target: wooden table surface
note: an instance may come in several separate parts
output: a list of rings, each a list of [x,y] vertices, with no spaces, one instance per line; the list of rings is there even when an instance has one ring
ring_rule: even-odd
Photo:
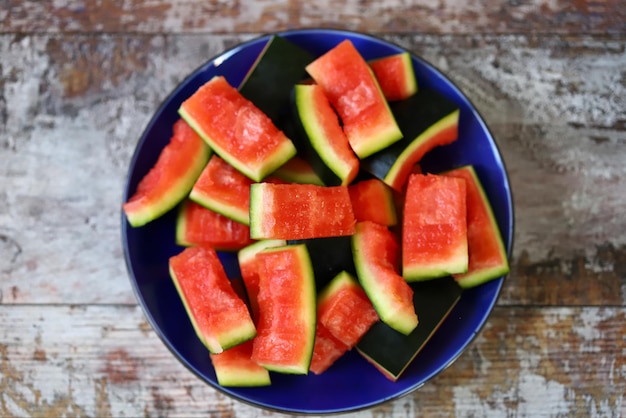
[[[136,301],[126,272],[120,241],[120,205],[127,166],[140,135],[155,109],[177,83],[204,61],[232,45],[265,32],[302,27],[328,27],[367,31],[404,46],[444,70],[478,107],[493,132],[508,168],[515,201],[516,225],[512,267],[494,311],[479,336],[453,365],[412,395],[356,414],[360,417],[433,416],[451,417],[576,416],[618,417],[626,414],[626,14],[622,1],[547,1],[445,0],[419,3],[411,1],[280,1],[151,0],[71,1],[0,0],[0,416],[142,416],[281,417],[232,400],[207,386],[176,361],[150,327]]]

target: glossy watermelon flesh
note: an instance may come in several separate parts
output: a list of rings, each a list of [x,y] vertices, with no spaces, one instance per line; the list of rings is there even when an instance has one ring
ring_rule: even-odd
[[[358,279],[380,318],[385,323],[402,334],[408,334],[418,325],[418,319],[412,302],[413,290],[399,273],[399,246],[393,233],[385,226],[369,221],[357,223],[355,233],[352,237],[352,245],[355,265]]]
[[[171,277],[188,314],[197,335],[211,353],[220,353],[225,349],[229,348],[251,339],[256,335],[256,330],[247,306],[234,290],[226,274],[215,250],[210,247],[190,247],[169,259],[169,268]]]
[[[316,308],[315,285],[310,259],[305,245],[291,245],[282,247],[271,248],[261,251],[256,256],[259,260],[259,291],[258,295],[259,313],[257,335],[254,340],[252,358],[268,370],[296,374],[308,374],[314,344],[316,323]]]
[[[245,287],[252,313],[253,320],[258,322],[259,314],[258,298],[259,288],[259,267],[256,255],[261,251],[268,248],[277,247],[286,245],[286,241],[282,240],[262,240],[249,245],[239,251],[237,256],[242,279]]]
[[[416,93],[418,87],[412,63],[411,56],[408,52],[404,52],[369,61],[369,65],[373,72],[387,101],[397,101],[406,99]]]
[[[210,146],[218,154],[231,165],[254,181],[260,181],[295,155],[297,151],[290,139],[273,124],[272,120],[228,83],[224,77],[216,76],[202,86],[180,106],[179,113]]]
[[[236,251],[254,242],[250,237],[250,231],[249,227],[202,206],[188,199],[181,204],[177,219],[176,228],[176,241],[178,245],[185,246],[209,246],[222,251]]]
[[[453,275],[461,287],[467,288],[476,286],[490,280],[503,276],[509,272],[509,266],[507,254],[490,204],[473,166],[465,166],[443,173],[441,175],[461,178],[465,180],[467,188],[467,230],[469,263],[467,273]]]
[[[184,120],[178,120],[173,126],[173,133],[169,143],[161,152],[155,165],[140,181],[135,192],[122,207],[129,222],[134,227],[141,226],[159,217],[173,208],[186,197],[206,164],[211,152],[204,142]]]
[[[252,353],[253,341],[249,340],[236,346],[229,348],[218,354],[210,354],[219,386],[231,387],[266,386],[271,384],[271,379],[268,370],[256,363],[251,357]]]
[[[294,118],[300,122],[303,148],[314,170],[326,185],[346,185],[352,182],[358,174],[359,168],[359,160],[353,152],[335,111],[332,107],[322,88],[315,84],[299,84],[294,87],[294,97],[295,107]]]
[[[253,181],[241,173],[217,155],[213,155],[195,183],[190,193],[190,198],[197,203],[220,214],[243,224],[249,225],[249,189]]]
[[[316,326],[316,330],[314,346],[311,362],[309,370],[318,375],[326,371],[331,366],[350,349],[332,334],[325,326],[318,321]]]
[[[250,215],[250,222],[251,238],[256,239],[274,239],[297,240],[313,238],[351,235],[354,231],[355,220],[347,186],[324,187],[315,185],[256,183],[251,186]]]
[[[347,137],[353,150],[361,158],[368,156],[388,146],[401,138],[402,134],[390,110],[387,102],[370,68],[358,51],[349,40],[345,40],[334,47],[318,58],[305,68],[318,85],[322,87],[326,95],[341,119]]]
[[[359,181],[348,186],[354,214],[357,222],[368,221],[372,221],[387,226],[395,226],[398,220],[395,203],[395,197],[393,191],[385,183],[375,178]]]
[[[338,274],[318,296],[318,321],[336,338],[350,349],[352,348],[379,318],[373,306],[366,293],[353,276],[344,271]]]
[[[430,174],[414,174],[409,177],[405,198],[402,233],[402,275],[408,281],[425,280],[467,271],[468,265],[467,218],[466,199],[466,183],[464,179]]]

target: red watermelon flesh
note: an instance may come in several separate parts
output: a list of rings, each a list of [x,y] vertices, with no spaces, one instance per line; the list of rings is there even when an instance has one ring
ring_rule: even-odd
[[[332,334],[325,326],[318,321],[316,327],[315,342],[310,367],[310,371],[318,375],[324,372],[342,356],[349,348]]]
[[[134,227],[141,226],[157,218],[173,208],[186,197],[207,162],[211,151],[202,140],[184,120],[178,120],[173,127],[173,134],[168,145],[161,152],[155,165],[140,181],[135,192],[122,207],[130,224]]]
[[[176,227],[176,241],[178,245],[185,246],[209,246],[221,251],[236,251],[254,242],[250,237],[250,232],[249,227],[224,216],[188,199],[181,204],[180,211],[178,215]]]
[[[502,276],[509,272],[509,267],[507,255],[492,209],[475,170],[472,166],[464,166],[442,174],[446,176],[464,178],[467,188],[467,228],[469,265],[467,273],[453,275],[461,287],[471,287]]]
[[[180,106],[179,113],[210,146],[215,152],[248,177],[256,181],[260,181],[295,155],[297,151],[290,139],[276,127],[269,117],[243,96],[221,76],[216,76],[202,86]]]
[[[370,61],[369,64],[377,79],[381,89],[385,97],[388,101],[394,101],[403,100],[411,96],[417,92],[417,84],[410,55],[407,51],[402,53],[396,54]]]
[[[256,330],[247,306],[244,302],[236,293],[227,277],[217,253],[211,247],[190,247],[169,259],[170,274],[191,321],[198,336],[211,353],[220,353],[225,349],[229,348],[251,339],[256,335]]]
[[[300,374],[308,374],[314,344],[316,323],[315,284],[310,259],[305,245],[300,244],[266,249],[256,254],[259,261],[259,290],[258,294],[259,316],[257,328],[258,334],[254,340],[252,358],[267,369],[285,373]]]
[[[364,290],[350,274],[344,271],[338,274],[319,295],[318,302],[318,321],[338,339],[349,348],[352,348],[379,318],[372,304]]]
[[[405,197],[402,234],[402,270],[404,278],[408,281],[424,280],[467,271],[468,265],[466,190],[466,183],[464,179],[430,174],[413,174],[409,178]]]
[[[241,173],[217,155],[213,155],[195,183],[190,194],[190,198],[196,202],[222,215],[241,223],[249,225],[249,188],[253,181]]]
[[[357,222],[367,221],[371,221],[388,226],[394,226],[397,222],[397,217],[394,192],[382,180],[375,178],[357,182],[348,186],[354,214]]]
[[[347,186],[339,186],[327,187],[304,184],[284,184],[256,183],[251,186],[250,215],[250,230],[252,239],[275,239],[296,240],[325,237],[351,235],[354,231],[355,220]]]

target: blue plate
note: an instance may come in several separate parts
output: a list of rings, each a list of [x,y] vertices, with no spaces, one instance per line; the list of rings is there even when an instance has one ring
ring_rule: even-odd
[[[138,300],[151,324],[168,348],[186,367],[211,386],[245,403],[281,412],[317,414],[347,412],[371,407],[414,391],[451,364],[466,348],[482,327],[496,302],[504,277],[465,292],[452,312],[397,382],[391,382],[353,350],[348,353],[323,374],[303,376],[272,374],[272,386],[260,388],[224,388],[219,386],[207,351],[196,336],[168,273],[168,258],[182,251],[175,243],[175,210],[142,228],[131,228],[122,213],[122,237],[128,271]],[[458,104],[460,108],[459,139],[453,144],[435,149],[424,158],[422,165],[426,170],[438,171],[466,164],[473,164],[491,202],[509,254],[512,246],[513,226],[513,208],[511,190],[504,165],[496,145],[485,123],[463,93],[440,72],[419,57],[412,57],[419,87],[435,89]],[[162,148],[168,143],[180,104],[200,86],[216,75],[224,75],[232,85],[239,85],[271,35],[266,35],[239,45],[212,59],[195,71],[176,88],[157,111],[142,135],[130,164],[124,196],[124,202],[134,191],[139,181],[154,164]],[[405,51],[398,46],[365,34],[337,30],[308,29],[283,32],[278,34],[319,56],[346,38],[350,39],[366,60]],[[221,257],[229,275],[239,275],[235,254],[222,253]]]

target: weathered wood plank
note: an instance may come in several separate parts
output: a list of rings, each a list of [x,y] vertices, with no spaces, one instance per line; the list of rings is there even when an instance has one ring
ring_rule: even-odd
[[[0,306],[0,399],[0,416],[197,416],[244,417],[281,416],[244,405],[220,394],[203,383],[175,360],[149,327],[137,306]],[[449,417],[492,416],[591,416],[616,417],[626,412],[626,310],[622,308],[554,308],[542,309],[497,307],[485,328],[462,356],[453,365],[414,394],[356,415],[360,417],[434,416]]]
[[[626,13],[618,0],[597,2],[536,0],[521,2],[509,2],[489,0],[422,2],[394,0],[333,2],[329,1],[303,2],[276,0],[222,2],[218,1],[192,0],[181,2],[158,0],[147,2],[138,0],[126,1],[119,0],[99,2],[43,1],[4,0],[0,17],[0,32],[16,32],[25,33],[40,32],[92,33],[129,32],[162,33],[201,32],[208,33],[234,33],[267,32],[302,27],[332,27],[376,33],[407,32],[444,34],[505,33],[624,33],[626,29]]]
[[[0,81],[0,246],[0,292],[2,303],[135,303],[127,281],[119,235],[119,209],[126,169],[138,137],[162,98],[182,79],[205,60],[251,35],[215,36],[194,35],[168,36],[135,35],[71,36],[28,36],[4,35],[0,37],[0,55],[3,59]],[[626,55],[624,37],[458,36],[386,36],[417,53],[444,70],[474,101],[496,137],[509,170],[516,208],[516,224],[513,269],[499,302],[503,304],[625,305],[626,301],[624,262],[626,255],[626,217],[622,216],[626,200]]]

